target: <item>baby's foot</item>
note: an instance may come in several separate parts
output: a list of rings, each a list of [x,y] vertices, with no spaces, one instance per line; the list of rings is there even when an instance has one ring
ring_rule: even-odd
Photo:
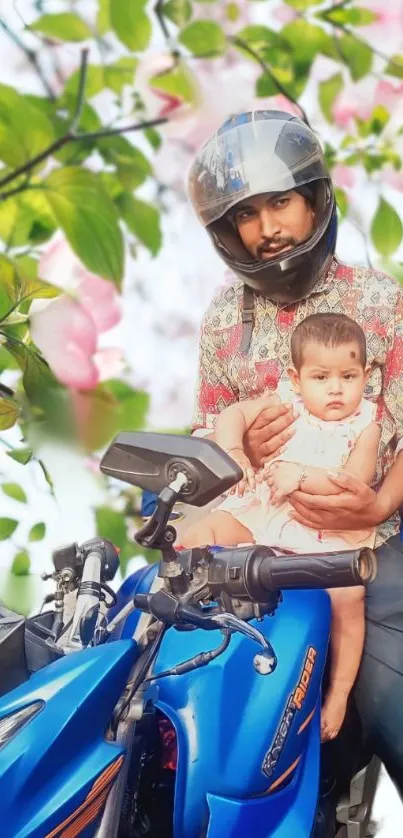
[[[334,739],[338,734],[343,722],[346,712],[347,700],[348,696],[343,692],[335,690],[330,690],[327,695],[321,713],[321,738],[322,742]]]

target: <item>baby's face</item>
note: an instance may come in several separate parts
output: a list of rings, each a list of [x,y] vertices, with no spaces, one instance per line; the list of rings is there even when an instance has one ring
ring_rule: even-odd
[[[295,371],[292,376],[295,388],[299,393],[306,408],[315,416],[325,421],[341,420],[353,414],[362,400],[367,373],[362,364],[358,345],[354,342],[336,347],[327,347],[311,342],[304,347],[303,354],[303,362],[299,373]]]

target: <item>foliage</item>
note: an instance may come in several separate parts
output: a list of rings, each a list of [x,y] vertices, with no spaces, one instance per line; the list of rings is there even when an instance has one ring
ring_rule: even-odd
[[[5,13],[0,19],[1,34],[17,45],[38,81],[38,93],[30,95],[20,88],[17,76],[13,86],[0,83],[0,430],[6,434],[17,424],[22,445],[8,454],[23,465],[36,457],[38,430],[80,442],[86,453],[101,450],[118,430],[141,428],[146,422],[148,396],[130,385],[130,374],[104,381],[90,391],[71,393],[60,381],[31,338],[30,323],[33,302],[56,299],[62,289],[43,277],[41,255],[56,233],[62,233],[86,270],[109,281],[121,292],[125,275],[125,256],[144,246],[155,257],[162,246],[160,190],[156,189],[154,204],[144,199],[141,187],[153,181],[153,154],[166,142],[165,123],[180,124],[189,113],[195,119],[204,97],[194,94],[208,61],[218,72],[225,60],[256,67],[255,87],[250,99],[281,95],[293,110],[315,75],[316,61],[326,58],[329,73],[315,82],[316,97],[311,110],[334,126],[337,103],[353,83],[382,78],[390,94],[403,77],[403,55],[380,53],[366,36],[377,21],[376,14],[362,2],[321,3],[317,0],[287,0],[287,21],[281,25],[271,17],[270,0],[225,2],[221,0],[159,0],[153,7],[144,0],[98,0],[93,18],[81,11],[82,4],[59,3],[57,14],[47,0],[33,4],[30,21],[13,30]],[[383,187],[383,176],[401,172],[401,133],[391,125],[391,103],[376,101],[368,113],[353,109],[347,125],[338,123],[337,140],[324,148],[332,171],[341,166],[353,171],[361,169],[378,190],[377,205],[367,235],[380,262],[390,259],[402,243],[403,225]],[[96,512],[98,531],[112,537],[121,548],[123,561],[135,552],[123,517],[106,504]],[[165,65],[149,75],[145,89],[140,70],[147,63],[153,31],[159,30],[164,40]],[[353,193],[336,183],[340,217],[349,217]],[[63,44],[75,58],[74,67],[50,74]],[[19,505],[27,502],[23,488],[7,479],[1,489]],[[4,517],[0,519],[0,540],[11,539],[19,521]],[[14,573],[20,575],[29,571],[29,555],[21,548],[14,559]],[[43,538],[45,524],[38,522],[30,531],[29,542]],[[106,95],[111,103],[107,121],[98,102]],[[255,22],[253,6],[265,7],[264,23]],[[149,93],[161,100],[157,112],[149,106]],[[77,414],[86,416],[85,424],[77,422]],[[299,107],[300,114],[308,119],[311,115]]]

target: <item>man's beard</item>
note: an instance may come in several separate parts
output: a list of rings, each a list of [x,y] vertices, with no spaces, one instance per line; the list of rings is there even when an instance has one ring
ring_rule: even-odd
[[[269,240],[265,240],[262,244],[257,247],[256,254],[257,258],[266,262],[268,257],[273,259],[282,252],[285,247],[293,248],[297,246],[298,242],[294,238],[289,237],[283,238]]]

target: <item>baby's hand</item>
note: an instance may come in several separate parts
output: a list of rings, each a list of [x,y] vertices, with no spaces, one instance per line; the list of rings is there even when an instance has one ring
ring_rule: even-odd
[[[287,497],[293,492],[299,488],[303,471],[302,467],[296,463],[280,462],[275,462],[267,472],[267,483],[271,491],[271,502],[273,506],[277,506],[284,502]]]
[[[228,453],[231,458],[243,469],[243,477],[237,485],[229,490],[229,494],[236,494],[241,498],[247,490],[254,491],[256,487],[256,481],[255,470],[243,450],[238,448],[234,449],[231,449]]]

